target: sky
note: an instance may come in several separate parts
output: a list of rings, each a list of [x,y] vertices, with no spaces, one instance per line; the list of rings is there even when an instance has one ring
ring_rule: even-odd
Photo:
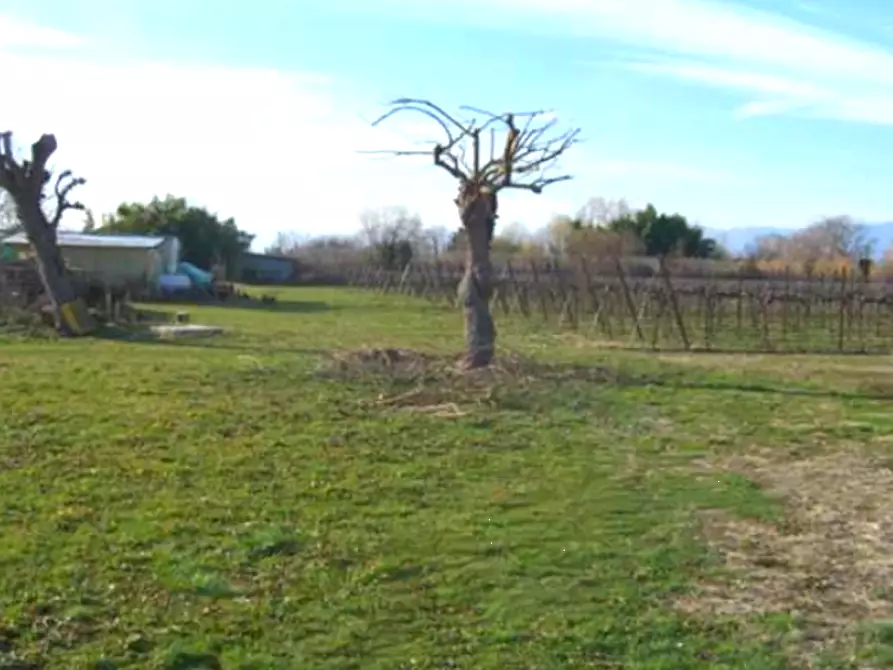
[[[868,223],[893,220],[890,159],[893,154],[893,4],[879,0],[753,0],[746,2],[695,0],[261,0],[233,4],[193,0],[0,0],[0,63],[6,92],[2,120],[24,151],[43,132],[54,132],[60,145],[53,165],[88,178],[79,198],[98,215],[125,201],[141,201],[171,193],[237,221],[239,227],[255,234],[260,249],[282,232],[310,235],[353,233],[364,210],[398,205],[420,215],[426,225],[456,228],[455,182],[427,158],[383,157],[362,152],[377,149],[415,149],[422,140],[439,140],[441,129],[421,116],[400,115],[375,128],[371,123],[395,97],[421,97],[455,112],[463,104],[497,111],[551,110],[562,128],[580,127],[583,141],[568,152],[558,168],[574,175],[573,181],[551,186],[540,195],[512,190],[500,199],[500,224],[519,223],[536,230],[558,214],[575,214],[591,197],[624,198],[635,208],[650,203],[709,228],[727,229],[754,226],[801,227],[824,215],[846,214]]]

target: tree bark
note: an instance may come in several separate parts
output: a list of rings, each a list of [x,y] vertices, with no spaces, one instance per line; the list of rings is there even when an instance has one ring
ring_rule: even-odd
[[[69,202],[67,198],[72,189],[84,183],[83,179],[72,178],[70,170],[61,173],[55,183],[56,213],[51,221],[40,206],[44,199],[44,190],[51,176],[45,166],[58,146],[53,134],[44,134],[31,146],[31,159],[18,161],[14,155],[11,132],[0,132],[0,186],[13,200],[19,221],[35,252],[38,271],[52,307],[57,328],[62,336],[85,335],[95,330],[95,323],[77,292],[58,247],[56,231],[65,209],[83,209],[82,204]]]
[[[64,336],[75,336],[91,334],[95,329],[96,325],[83,300],[76,291],[72,276],[67,269],[57,243],[56,232],[50,225],[38,203],[19,205],[18,211],[22,225],[35,252],[37,268],[43,284],[51,303],[57,330]]]
[[[463,217],[468,242],[464,275],[459,286],[459,298],[464,308],[466,346],[466,368],[479,368],[488,366],[493,360],[495,348],[496,332],[489,305],[492,291],[492,270],[490,258],[490,243],[492,210],[488,207],[472,207],[472,211]]]

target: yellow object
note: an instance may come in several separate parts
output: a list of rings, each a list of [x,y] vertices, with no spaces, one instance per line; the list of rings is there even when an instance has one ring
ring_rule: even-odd
[[[64,321],[69,330],[75,334],[83,334],[84,330],[78,318],[78,314],[81,310],[79,308],[79,300],[75,300],[61,305],[60,310]]]

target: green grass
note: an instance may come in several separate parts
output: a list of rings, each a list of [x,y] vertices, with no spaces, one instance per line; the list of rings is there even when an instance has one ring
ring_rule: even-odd
[[[442,355],[461,347],[459,315],[419,301],[327,289],[281,290],[277,309],[189,308],[193,322],[225,325],[230,331],[220,338],[182,343],[108,340],[74,341],[0,340],[0,668],[388,668],[666,668],[786,668],[792,618],[708,619],[678,614],[670,602],[719,569],[716,558],[698,538],[695,513],[709,509],[772,522],[783,514],[781,504],[741,475],[694,477],[691,460],[760,446],[807,449],[838,440],[883,441],[893,430],[893,418],[877,395],[891,388],[872,370],[878,359],[721,359],[704,354],[683,359],[601,349],[576,336],[532,330],[521,322],[501,320],[500,343],[515,353],[568,366],[600,365],[616,371],[616,381],[585,380],[581,375],[504,385],[485,398],[467,396],[466,415],[451,419],[381,408],[374,399],[407,388],[406,382],[376,374],[320,374],[320,353],[334,348],[403,347]]]

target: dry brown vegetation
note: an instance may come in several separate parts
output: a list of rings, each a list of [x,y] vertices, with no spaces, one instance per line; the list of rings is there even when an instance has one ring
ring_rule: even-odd
[[[573,379],[616,384],[622,381],[617,371],[601,366],[572,366],[552,365],[510,353],[502,355],[486,368],[470,369],[462,365],[462,356],[434,355],[415,350],[391,348],[362,348],[353,350],[335,351],[324,356],[319,369],[320,375],[348,380],[368,382],[374,390],[370,395],[369,404],[384,411],[396,410],[431,414],[443,418],[456,418],[464,416],[478,408],[491,408],[504,400],[507,394],[541,392],[550,386]]]
[[[768,448],[718,461],[701,463],[706,478],[718,472],[734,472],[748,478],[784,502],[785,516],[779,523],[743,519],[715,513],[701,515],[704,538],[722,559],[726,574],[675,603],[684,612],[699,616],[748,616],[779,613],[795,615],[801,631],[787,642],[803,667],[811,667],[822,652],[832,649],[851,656],[863,623],[893,618],[889,591],[893,578],[893,514],[888,505],[889,492],[893,489],[893,475],[887,463],[872,458],[856,445],[846,450],[839,445],[830,453],[804,455],[799,458],[781,457],[779,449]]]

